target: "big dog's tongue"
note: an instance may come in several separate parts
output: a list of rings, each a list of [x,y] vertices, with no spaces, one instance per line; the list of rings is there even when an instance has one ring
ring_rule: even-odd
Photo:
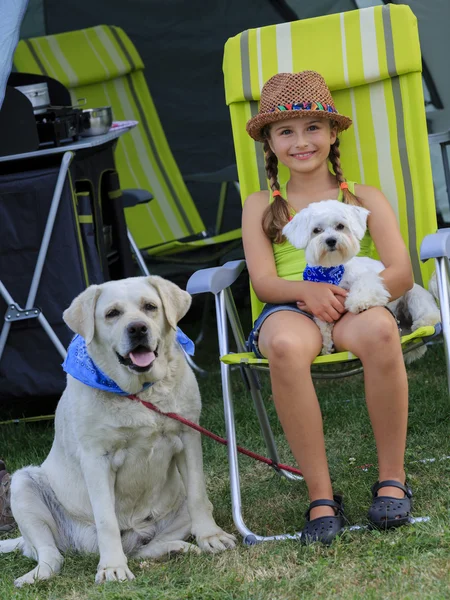
[[[132,361],[134,365],[141,367],[145,367],[149,366],[155,359],[155,353],[151,351],[136,349],[134,352],[130,352],[129,356]]]

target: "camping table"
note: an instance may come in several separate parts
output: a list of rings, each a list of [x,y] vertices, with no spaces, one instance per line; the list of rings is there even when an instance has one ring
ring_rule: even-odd
[[[43,313],[34,304],[44,265],[48,248],[58,209],[63,188],[71,163],[78,151],[107,145],[113,143],[122,135],[131,129],[136,125],[130,125],[126,127],[113,129],[106,134],[88,138],[83,138],[75,142],[57,147],[53,147],[30,152],[0,157],[0,163],[30,159],[40,158],[51,155],[62,154],[61,164],[42,239],[25,306],[24,308],[19,306],[0,279],[0,292],[7,305],[4,324],[0,334],[0,361],[3,353],[12,323],[16,321],[28,319],[37,319],[61,356],[65,359],[66,351],[63,345],[53,330]]]

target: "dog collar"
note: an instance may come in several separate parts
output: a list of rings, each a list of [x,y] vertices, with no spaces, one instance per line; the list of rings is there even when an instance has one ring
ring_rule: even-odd
[[[345,269],[344,265],[340,265],[331,267],[315,266],[311,266],[307,264],[304,270],[303,275],[303,280],[307,281],[320,282],[331,283],[329,284],[339,285],[343,277]]]
[[[68,374],[90,387],[117,394],[127,396],[128,393],[120,388],[117,383],[107,376],[95,363],[88,354],[87,347],[84,338],[77,334],[72,340],[68,348],[66,357],[62,365],[64,371]],[[188,355],[193,355],[195,346],[191,339],[177,327],[177,341]],[[149,382],[145,383],[141,392],[149,388],[154,383]]]

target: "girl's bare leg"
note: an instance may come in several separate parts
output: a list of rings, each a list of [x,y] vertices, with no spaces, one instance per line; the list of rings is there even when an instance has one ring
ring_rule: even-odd
[[[333,495],[326,455],[321,412],[313,384],[310,370],[312,362],[320,352],[322,344],[321,334],[312,320],[305,316],[291,311],[279,311],[269,316],[262,325],[259,336],[259,347],[262,354],[269,359],[270,373],[274,400],[278,415],[290,447],[307,484],[310,501],[321,499],[333,499]],[[329,507],[318,507],[311,510],[310,520],[324,516],[334,516],[334,510]]]
[[[349,350],[361,359],[363,365],[367,405],[376,443],[379,467],[379,481],[392,479],[404,484],[405,480],[404,461],[408,412],[408,385],[406,371],[402,353],[399,334],[395,320],[388,310],[382,307],[375,307],[357,315],[347,313],[336,323],[333,332],[333,338],[337,350]],[[393,487],[382,487],[378,493],[379,496],[390,496],[401,498],[405,495],[400,489]]]

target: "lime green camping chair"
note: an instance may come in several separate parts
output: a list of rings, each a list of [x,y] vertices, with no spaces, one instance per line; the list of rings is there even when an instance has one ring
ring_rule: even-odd
[[[136,120],[140,124],[119,140],[115,155],[122,190],[127,188],[145,190],[153,195],[154,199],[125,209],[127,225],[138,247],[157,258],[171,256],[171,262],[177,262],[175,255],[207,247],[206,262],[210,263],[213,256],[239,244],[241,236],[240,228],[222,234],[220,230],[228,184],[234,179],[225,171],[219,199],[215,230],[212,234],[208,233],[175,161],[164,133],[144,76],[144,65],[135,47],[124,31],[118,27],[102,25],[96,27],[54,35],[23,40],[18,45],[14,59],[15,66],[19,72],[43,74],[58,80],[69,89],[74,105],[80,97],[87,100],[86,107],[112,106],[114,120]],[[192,179],[209,181],[206,176]],[[217,175],[211,182],[218,182]],[[202,262],[192,258],[190,262]]]
[[[445,252],[448,235],[436,232],[436,217],[421,77],[421,58],[416,19],[408,6],[389,5],[360,10],[249,30],[229,39],[226,44],[223,64],[227,104],[229,105],[243,202],[249,194],[267,187],[262,146],[247,135],[245,125],[249,118],[257,113],[261,87],[265,81],[278,72],[295,72],[308,69],[319,71],[326,79],[340,112],[353,118],[353,127],[341,136],[341,153],[344,172],[349,179],[379,187],[390,201],[398,218],[401,232],[410,252],[416,282],[427,286],[433,270],[433,262],[422,264],[421,259],[435,258],[438,266],[438,278],[444,334],[449,341],[448,291],[445,282],[448,262]],[[225,417],[228,441],[233,519],[247,544],[290,536],[266,537],[254,534],[245,524],[242,516],[234,418],[230,379],[230,366],[237,365],[244,371],[254,402],[269,455],[275,464],[279,462],[277,452],[259,388],[255,369],[268,370],[268,361],[246,351],[244,332],[237,313],[230,288],[244,268],[244,261],[231,261],[220,267],[199,271],[190,278],[187,288],[191,294],[211,292],[215,295]],[[313,375],[327,377],[356,373],[362,366],[349,351],[330,355],[317,357],[312,365]],[[404,350],[417,347],[440,330],[439,323],[435,327],[423,327],[402,338]],[[263,306],[251,289],[252,318],[256,319]],[[230,352],[228,341],[228,323],[233,334],[237,352]],[[280,168],[280,182],[286,181],[287,173]]]

